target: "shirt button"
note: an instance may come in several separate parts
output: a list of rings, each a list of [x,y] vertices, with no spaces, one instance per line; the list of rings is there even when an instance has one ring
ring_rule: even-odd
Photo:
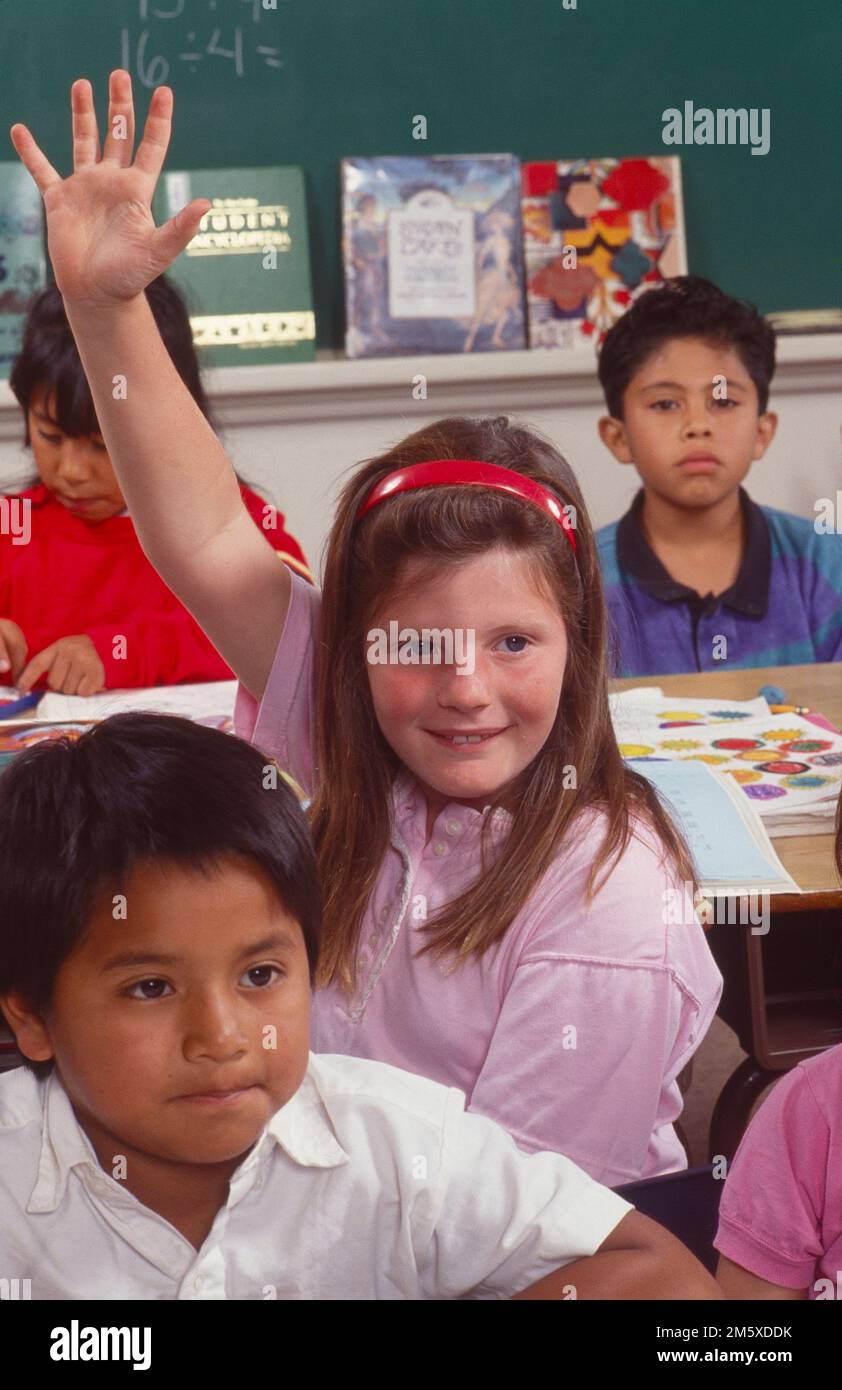
[[[385,922],[389,914],[389,910],[388,906],[384,906],[381,910],[379,915],[381,922]]]
[[[202,1275],[196,1275],[193,1281],[193,1285],[196,1290],[200,1290],[204,1285],[204,1279]]]
[[[437,856],[442,857],[448,853],[448,847],[442,842],[436,842],[434,845],[434,851]]]
[[[369,944],[373,947],[377,944],[378,936],[376,932],[372,932],[371,936],[369,938]]]
[[[445,827],[447,834],[455,836],[455,835],[459,834],[461,828],[459,822],[453,820],[447,821]]]

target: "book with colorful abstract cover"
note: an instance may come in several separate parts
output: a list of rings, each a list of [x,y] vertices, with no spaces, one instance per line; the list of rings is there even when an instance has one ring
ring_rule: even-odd
[[[514,155],[347,158],[340,165],[347,323],[346,350],[348,357],[511,350],[526,348],[523,259],[520,211],[520,162]]]
[[[680,162],[676,157],[581,159],[525,163],[522,172],[522,204],[530,348],[596,349],[609,329],[636,298],[663,279],[687,273]]]
[[[302,171],[295,167],[254,167],[163,173],[153,203],[153,214],[159,226],[195,198],[208,198],[213,206],[203,218],[196,235],[167,272],[186,297],[195,346],[201,350],[203,365],[220,366],[315,360],[315,321],[312,302],[305,192]]]
[[[46,268],[43,231],[41,194],[28,172],[19,161],[0,163],[0,378],[8,378],[14,360],[20,352],[24,320],[31,299],[46,284]]]

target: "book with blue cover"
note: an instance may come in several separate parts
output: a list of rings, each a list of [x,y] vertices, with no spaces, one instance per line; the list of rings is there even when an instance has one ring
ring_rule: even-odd
[[[714,894],[744,890],[800,893],[800,889],[778,858],[758,815],[740,795],[737,787],[701,763],[648,757],[627,759],[627,764],[651,782],[687,841],[702,890]]]
[[[340,163],[347,326],[346,351],[349,357],[496,351],[526,348],[526,335],[520,203],[520,161],[512,154],[497,155],[348,158]]]

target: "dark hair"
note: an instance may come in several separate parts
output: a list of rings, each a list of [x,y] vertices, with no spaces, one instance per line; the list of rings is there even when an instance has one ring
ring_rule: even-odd
[[[17,990],[34,1010],[48,1006],[58,969],[81,939],[102,895],[119,891],[138,862],[163,860],[210,875],[221,856],[238,856],[259,866],[269,877],[284,908],[301,926],[313,981],[321,927],[321,905],[314,850],[303,811],[283,777],[267,777],[268,759],[251,745],[234,736],[180,717],[147,713],[123,713],[104,720],[77,739],[68,736],[41,742],[15,757],[0,779],[0,995]],[[25,1061],[37,1075],[47,1075],[53,1063]]]
[[[62,296],[56,285],[52,283],[31,300],[25,323],[21,350],[12,367],[9,384],[24,412],[24,447],[31,445],[28,414],[34,392],[41,387],[45,388],[47,399],[54,395],[55,422],[66,436],[79,437],[100,432],[92,396],[65,310]],[[181,378],[214,431],[220,432],[203,386],[186,302],[172,281],[161,275],[147,285],[145,293],[164,344]],[[272,496],[235,472],[238,481],[272,502]],[[37,475],[21,486],[32,486],[40,481]]]
[[[630,380],[648,358],[670,340],[691,337],[734,348],[757,390],[759,414],[765,412],[768,404],[769,386],[775,370],[775,334],[771,326],[753,305],[726,294],[711,282],[701,277],[689,275],[669,279],[640,295],[606,335],[598,358],[598,373],[609,413],[616,419],[623,419],[623,397]]]
[[[25,413],[25,447],[30,445],[28,414],[34,392],[40,387],[46,388],[48,398],[55,394],[55,421],[65,435],[80,437],[100,432],[89,386],[66,315],[62,295],[55,284],[51,284],[31,300],[25,323],[21,350],[12,367],[8,383]],[[203,387],[186,304],[176,287],[163,274],[151,282],[145,292],[157,326],[176,369],[205,417],[213,424],[209,404]]]

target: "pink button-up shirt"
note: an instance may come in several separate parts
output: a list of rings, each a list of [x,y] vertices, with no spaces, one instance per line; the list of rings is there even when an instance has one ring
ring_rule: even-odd
[[[549,1149],[565,1154],[607,1186],[686,1167],[684,1152],[672,1124],[683,1107],[676,1079],[704,1036],[718,1003],[722,982],[699,923],[670,925],[666,891],[683,887],[662,862],[659,841],[639,822],[626,850],[591,902],[585,902],[585,886],[605,824],[601,811],[586,811],[497,947],[453,970],[450,962],[414,954],[427,938],[419,929],[432,914],[478,878],[482,819],[491,815],[494,852],[503,852],[511,817],[501,809],[480,811],[452,802],[439,814],[426,844],[426,798],[410,773],[404,770],[393,787],[393,835],[362,923],[358,949],[359,987],[352,998],[333,985],[315,994],[312,1050],[378,1059],[464,1090],[469,1108],[500,1122],[526,1151]],[[291,605],[261,705],[240,685],[235,709],[235,729],[289,771],[310,793],[319,779],[314,763],[315,687],[321,595],[293,573]]]

